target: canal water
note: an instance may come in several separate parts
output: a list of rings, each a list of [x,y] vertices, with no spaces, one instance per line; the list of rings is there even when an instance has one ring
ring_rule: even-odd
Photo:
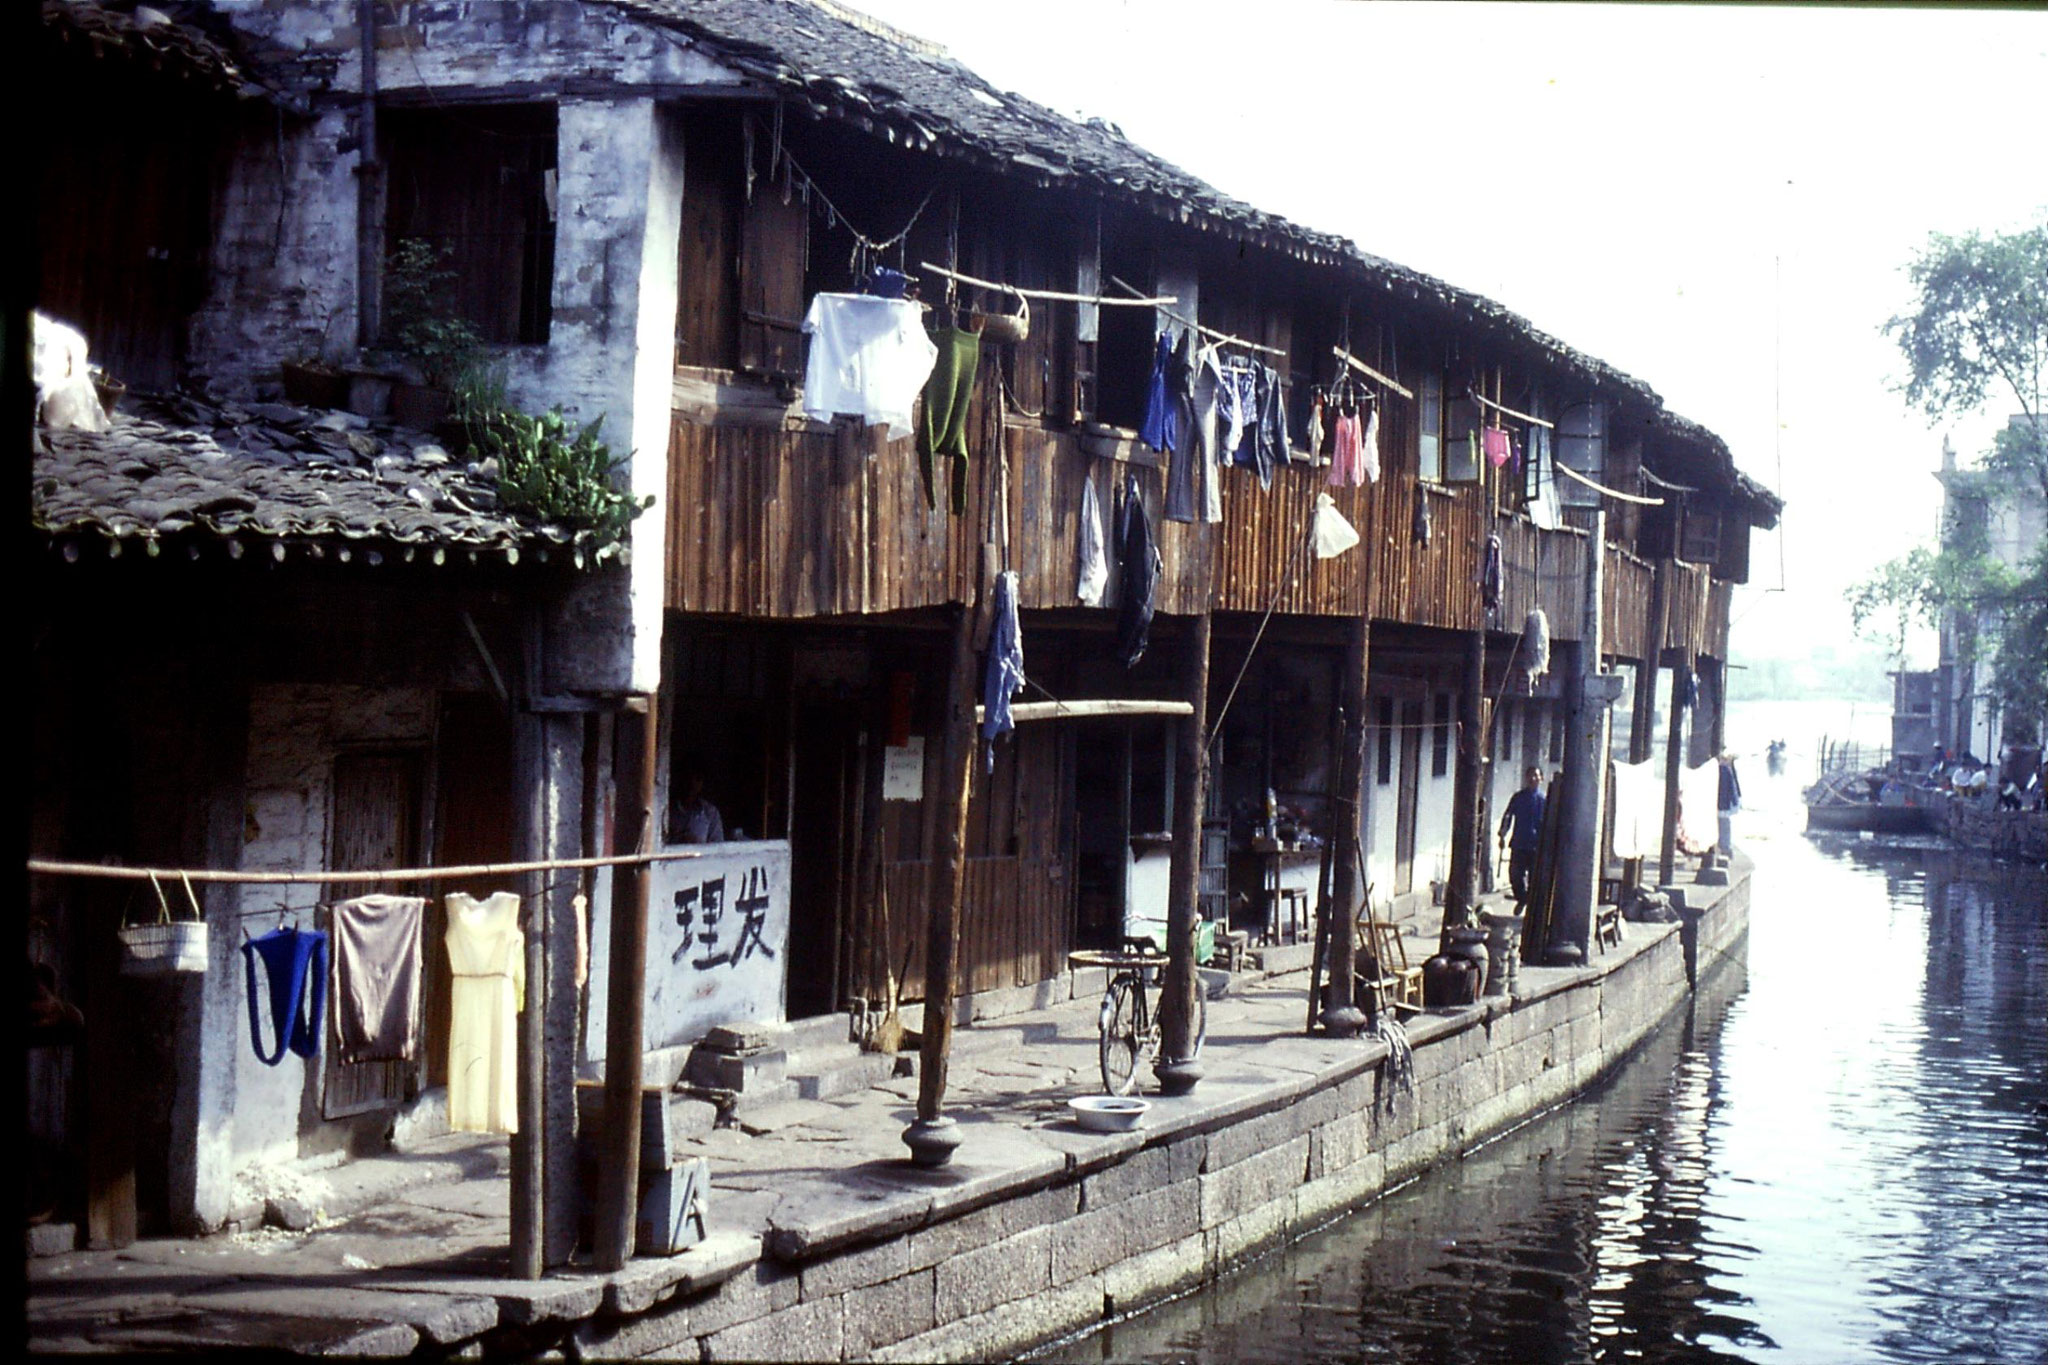
[[[1935,841],[1807,837],[1797,788],[1812,772],[1798,757],[1814,750],[1793,711],[1731,713],[1730,743],[1748,755],[1736,838],[1757,864],[1747,972],[1725,971],[1599,1088],[1203,1291],[1056,1347],[1046,1358],[1063,1361],[1368,1362],[1768,1361],[1773,1362],[2048,1362],[2048,874],[1950,852]],[[1782,779],[1765,776],[1762,746],[1783,736],[1795,755]]]

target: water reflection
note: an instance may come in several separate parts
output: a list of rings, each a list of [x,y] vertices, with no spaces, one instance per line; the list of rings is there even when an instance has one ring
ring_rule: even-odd
[[[1923,846],[1811,841],[1758,821],[1750,842],[1769,901],[1755,913],[1747,980],[1738,968],[1712,980],[1688,1014],[1657,1034],[1601,1091],[1484,1148],[1205,1292],[1058,1348],[1055,1360],[1344,1361],[2043,1361],[2048,1347],[2048,877]]]

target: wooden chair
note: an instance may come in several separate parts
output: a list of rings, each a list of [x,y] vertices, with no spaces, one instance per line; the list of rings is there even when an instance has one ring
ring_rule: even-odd
[[[1378,975],[1367,982],[1378,993],[1382,1007],[1420,1009],[1422,1005],[1422,972],[1420,967],[1410,965],[1401,926],[1394,922],[1372,918],[1368,912],[1357,920],[1358,940],[1373,956],[1379,967]]]

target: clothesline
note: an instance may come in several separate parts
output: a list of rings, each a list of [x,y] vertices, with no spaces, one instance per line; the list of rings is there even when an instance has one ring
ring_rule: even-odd
[[[1052,301],[1102,305],[1137,306],[1156,306],[1178,302],[1177,297],[1139,298],[1108,297],[1018,286],[985,280],[927,262],[919,262],[921,270],[968,285],[995,290],[1022,297]]]
[[[1471,398],[1480,405],[1498,412],[1507,417],[1546,429],[1555,429],[1555,423],[1516,410],[1494,401],[1475,391],[1468,391]]]
[[[1218,343],[1284,357],[1288,354],[1286,350],[1249,341],[1206,326],[1161,307],[1160,312],[1169,319],[1185,327],[1191,327],[1200,334]],[[1112,274],[1109,280],[1134,296],[1138,296],[1142,293],[1134,286]]]
[[[1413,401],[1415,396],[1413,392],[1393,379],[1372,368],[1341,346],[1332,346],[1332,353],[1352,367],[1405,399]]]
[[[1699,489],[1678,484],[1662,478],[1655,474],[1646,467],[1642,467],[1638,469],[1642,477],[1651,483],[1668,491],[1683,493],[1698,493]]]
[[[705,848],[596,857],[384,870],[366,869],[318,871],[181,869],[132,867],[38,859],[28,859],[27,870],[33,874],[119,880],[181,879],[192,882],[269,885],[296,884],[356,884],[392,881],[415,881],[510,875],[520,873],[648,864],[707,857]]]
[[[1664,500],[1660,498],[1649,498],[1620,492],[1597,482],[1573,469],[1559,460],[1552,460],[1553,469],[1604,495],[1626,502],[1646,506],[1664,506]]]

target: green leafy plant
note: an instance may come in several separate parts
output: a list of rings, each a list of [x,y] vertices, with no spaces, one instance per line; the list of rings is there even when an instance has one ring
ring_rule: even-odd
[[[445,264],[447,253],[418,238],[402,239],[387,263],[383,279],[383,333],[394,351],[417,367],[427,385],[448,388],[475,366],[483,350],[483,338],[469,322],[446,312],[444,302],[452,293],[457,273]]]
[[[557,406],[536,417],[520,411],[509,402],[502,373],[470,367],[457,386],[454,416],[461,423],[472,457],[497,462],[500,500],[508,510],[575,531],[578,540],[603,549],[624,543],[632,520],[653,504],[652,495],[640,500],[615,486],[613,478],[623,464],[600,438],[604,416],[578,427]]]

